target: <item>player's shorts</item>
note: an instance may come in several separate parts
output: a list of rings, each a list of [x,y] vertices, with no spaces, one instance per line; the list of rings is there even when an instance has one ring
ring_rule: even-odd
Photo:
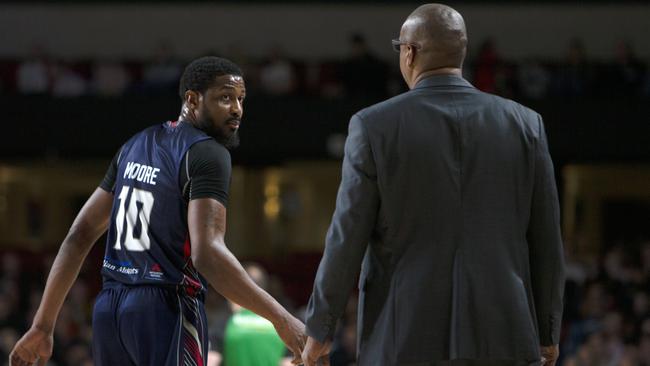
[[[129,286],[114,282],[105,282],[103,289],[96,298],[93,314],[93,357],[95,366],[202,366],[206,365],[208,348],[208,333],[203,301],[198,298],[190,296],[173,287],[151,286]]]

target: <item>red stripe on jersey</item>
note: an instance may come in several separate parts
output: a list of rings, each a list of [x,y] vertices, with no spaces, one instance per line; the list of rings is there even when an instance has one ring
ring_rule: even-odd
[[[184,269],[183,277],[183,285],[185,288],[187,294],[193,297],[200,291],[203,290],[203,286],[200,280],[199,281],[198,273],[194,267],[192,262],[191,255],[191,244],[190,239],[188,234],[185,242],[183,246],[183,254],[187,265]]]
[[[194,338],[190,334],[186,334],[185,344],[185,348],[188,352],[192,360],[197,365],[203,365],[203,358],[199,349],[199,346]]]
[[[189,234],[188,234],[185,242],[183,248],[184,259],[186,260],[190,258],[191,258],[191,245],[190,241]]]

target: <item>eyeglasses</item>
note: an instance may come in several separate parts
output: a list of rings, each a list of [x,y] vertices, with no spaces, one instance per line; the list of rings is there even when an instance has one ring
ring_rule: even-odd
[[[394,51],[399,53],[401,50],[401,46],[404,45],[410,46],[415,48],[419,50],[422,46],[420,44],[412,42],[402,41],[398,39],[394,39],[390,41],[392,42],[391,43]]]

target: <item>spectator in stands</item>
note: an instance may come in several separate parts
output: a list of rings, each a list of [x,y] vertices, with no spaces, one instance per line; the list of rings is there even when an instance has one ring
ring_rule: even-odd
[[[19,64],[16,77],[17,89],[20,94],[32,95],[37,94],[46,94],[50,92],[52,79],[53,67],[50,57],[42,46],[37,45],[33,47],[30,56]]]
[[[626,348],[625,349],[623,355],[618,366],[635,366],[639,365],[638,354],[637,346],[629,344],[624,347]]]
[[[475,64],[473,75],[473,85],[480,90],[490,93],[496,93],[497,89],[496,76],[497,70],[501,61],[496,48],[495,42],[490,38],[488,38],[480,45]]]
[[[645,66],[636,56],[630,43],[625,41],[619,41],[616,46],[614,62],[611,66],[610,77],[610,94],[614,95],[637,96],[641,94],[645,78]]]
[[[473,73],[473,82],[478,89],[509,98],[514,98],[516,89],[515,74],[512,66],[504,61],[499,54],[494,39],[488,38],[480,46]]]
[[[563,347],[561,354],[570,355],[577,351],[590,335],[597,333],[602,329],[602,319],[606,311],[608,303],[608,295],[603,285],[599,282],[594,281],[587,285],[583,293],[582,300],[579,312],[579,318],[572,321],[567,324],[568,330],[567,336],[562,345]]]
[[[357,96],[368,96],[372,98],[384,98],[386,95],[388,69],[387,65],[374,55],[371,51],[364,36],[359,33],[354,33],[349,37],[350,55],[343,65],[343,84],[348,95]]]
[[[53,77],[52,94],[55,97],[66,98],[70,98],[82,96],[87,92],[88,84],[87,80],[77,71],[69,65],[60,61],[54,69]]]
[[[523,98],[539,100],[546,97],[551,77],[548,71],[540,62],[533,58],[529,58],[522,63],[519,67],[517,76],[519,89]]]
[[[93,67],[92,76],[92,88],[95,94],[102,96],[111,97],[123,95],[127,89],[131,81],[131,77],[122,63],[118,61],[106,60],[96,61]]]
[[[584,46],[581,40],[575,38],[569,45],[565,61],[560,67],[556,76],[556,81],[555,90],[558,95],[571,97],[584,96],[591,92],[591,88],[593,79],[592,74],[592,67],[587,60]]]
[[[346,91],[343,81],[342,68],[338,62],[332,61],[326,61],[318,64],[308,76],[308,82],[310,81],[317,86],[312,86],[312,89],[316,90],[321,97],[328,98],[339,98],[345,95]]]
[[[268,61],[261,67],[259,74],[259,80],[262,91],[267,94],[276,96],[289,95],[295,91],[297,86],[297,79],[296,70],[281,46],[277,45],[270,50]]]
[[[605,256],[603,262],[603,267],[604,273],[607,279],[622,283],[629,281],[629,268],[624,265],[624,252],[622,246],[616,246],[608,251]]]
[[[233,315],[226,326],[224,339],[223,358],[226,366],[278,366],[285,357],[286,348],[270,322],[256,314],[233,303]],[[268,289],[268,273],[260,266],[252,263],[244,265],[245,270],[257,285],[263,289]]]
[[[182,71],[182,67],[175,55],[171,42],[163,41],[158,46],[155,52],[154,57],[152,62],[144,68],[143,77],[143,86],[148,93],[160,93],[165,94],[170,93],[176,93],[179,79]]]
[[[256,87],[259,82],[259,73],[257,60],[252,57],[240,43],[234,42],[227,45],[224,55],[229,59],[238,64],[246,76],[246,80],[250,82],[247,88],[247,92],[251,91],[251,87]],[[220,53],[207,53],[210,54],[214,54],[218,55]]]
[[[604,345],[602,333],[594,332],[588,335],[585,342],[579,346],[578,351],[572,356],[568,358],[564,364],[567,366],[606,366],[607,356],[608,356]]]
[[[220,366],[222,362],[222,354],[212,349],[208,351],[208,354],[206,364],[208,366]]]
[[[619,363],[623,357],[625,349],[623,341],[623,317],[621,313],[617,311],[610,311],[603,317],[603,327],[602,331],[604,347],[610,364],[615,365]]]
[[[630,243],[620,242],[606,252],[600,263],[601,271],[598,275],[588,274],[591,278],[585,287],[576,284],[573,289],[578,295],[568,297],[565,307],[572,308],[576,300],[582,298],[578,317],[566,311],[569,316],[565,321],[567,331],[563,341],[566,357],[566,365],[612,365],[625,366],[650,365],[648,354],[650,344],[646,339],[650,334],[650,318],[648,298],[650,294],[648,283],[650,277],[645,270],[644,253],[649,244],[634,245]]]

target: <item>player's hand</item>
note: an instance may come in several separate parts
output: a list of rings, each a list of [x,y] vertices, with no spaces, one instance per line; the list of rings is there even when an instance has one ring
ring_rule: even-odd
[[[45,366],[51,356],[53,348],[53,335],[38,328],[32,327],[15,345],[9,357],[9,366],[30,366],[32,365]]]
[[[559,356],[559,345],[553,345],[551,346],[541,346],[540,349],[542,357],[542,366],[554,366]]]
[[[293,364],[298,365],[302,363],[301,356],[302,351],[305,345],[306,338],[305,331],[305,327],[303,323],[292,315],[288,313],[281,321],[274,325],[276,331],[289,350],[293,353],[294,357],[292,361]]]
[[[326,341],[325,343],[321,343],[312,337],[308,337],[307,342],[304,348],[302,355],[302,359],[305,366],[329,366],[330,364],[329,358],[329,354],[331,349],[331,341]]]

